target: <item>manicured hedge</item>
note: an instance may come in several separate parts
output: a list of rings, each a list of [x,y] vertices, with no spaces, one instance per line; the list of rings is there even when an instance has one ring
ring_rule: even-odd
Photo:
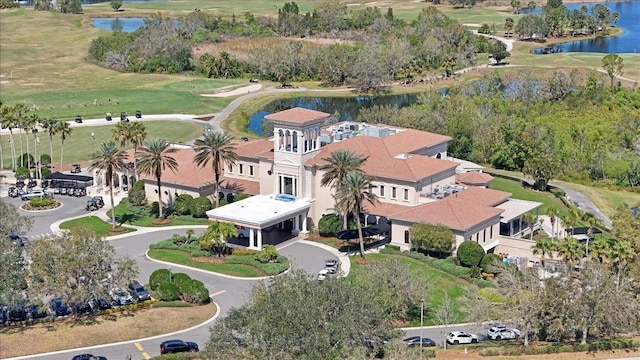
[[[324,237],[333,236],[342,229],[343,223],[342,219],[338,215],[334,214],[327,214],[322,216],[318,223],[318,227],[319,235]]]
[[[174,301],[180,299],[179,289],[177,285],[172,282],[166,281],[159,284],[156,291],[156,296],[159,300],[164,301]]]
[[[479,266],[481,261],[485,254],[485,252],[481,245],[475,242],[471,241],[465,241],[459,246],[456,254],[462,265],[468,267]]]
[[[484,256],[481,261],[480,266],[484,272],[490,274],[494,274],[496,273],[497,265],[498,265],[502,263],[502,259],[499,255],[491,253],[489,253]]]
[[[168,281],[169,279],[169,270],[167,269],[160,269],[156,270],[150,275],[149,280],[149,286],[150,290],[156,290],[160,284]]]
[[[536,346],[525,347],[503,346],[495,346],[482,349],[479,353],[483,356],[513,356],[532,355],[549,354],[579,352],[589,352],[606,351],[618,349],[631,349],[636,350],[639,343],[631,339],[626,339],[614,338],[612,339],[601,339],[592,341],[585,344],[568,344],[562,343],[536,344]]]

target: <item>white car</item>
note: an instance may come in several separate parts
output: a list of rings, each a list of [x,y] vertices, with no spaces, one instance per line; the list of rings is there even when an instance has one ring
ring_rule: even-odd
[[[518,329],[513,328],[509,328],[503,325],[497,325],[499,326],[494,326],[489,329],[487,333],[488,338],[492,340],[515,339],[519,337],[520,333]]]
[[[20,197],[23,201],[35,199],[39,199],[48,197],[52,197],[50,194],[42,190],[33,190],[29,193],[24,194]]]
[[[110,293],[111,297],[115,304],[122,306],[132,304],[134,303],[133,297],[128,293],[118,289],[114,290],[113,289]]]
[[[462,344],[470,344],[478,342],[478,338],[476,335],[468,333],[461,331],[455,331],[448,334],[446,338],[447,343],[455,345]]]
[[[318,274],[318,280],[325,280],[327,277],[329,273],[330,272],[326,269],[322,269]]]

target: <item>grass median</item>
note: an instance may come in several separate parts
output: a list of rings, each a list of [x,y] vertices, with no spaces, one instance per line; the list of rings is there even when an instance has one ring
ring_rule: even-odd
[[[148,251],[148,256],[154,259],[192,267],[227,275],[248,278],[266,276],[264,270],[258,268],[247,264],[223,264],[203,262],[193,261],[188,253],[177,250],[157,249]]]
[[[27,326],[13,327],[4,327],[0,329],[1,344],[13,344],[17,346],[2,346],[1,357],[23,356],[42,353],[144,338],[185,329],[200,324],[209,319],[216,313],[217,307],[213,302],[207,305],[188,307],[156,307],[130,313],[126,312],[96,317],[92,320],[75,321],[71,319],[60,320]],[[132,343],[131,352],[134,357],[137,352]],[[100,355],[102,350],[97,349],[93,354]]]
[[[136,229],[125,227],[117,227],[118,231],[112,231],[112,225],[95,216],[88,216],[66,221],[60,224],[60,228],[69,230],[77,228],[82,227],[90,229],[100,236],[106,237],[120,234],[132,232],[136,231]]]

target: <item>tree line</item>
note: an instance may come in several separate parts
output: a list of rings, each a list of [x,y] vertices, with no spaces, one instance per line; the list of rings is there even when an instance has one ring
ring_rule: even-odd
[[[376,106],[361,110],[357,120],[413,128],[452,136],[448,149],[449,155],[502,169],[520,171],[532,176],[543,190],[551,178],[560,178],[582,183],[600,182],[632,188],[640,187],[640,90],[606,86],[605,76],[593,72],[586,75],[574,70],[556,70],[547,76],[527,71],[488,72],[478,80],[468,84],[449,88],[446,96],[436,89],[421,93],[416,104],[398,109],[392,106]]]
[[[489,51],[492,42],[486,38],[474,35],[458,22],[447,17],[433,7],[424,8],[413,21],[408,22],[395,18],[391,9],[384,13],[378,8],[368,8],[349,12],[339,1],[327,0],[317,3],[312,13],[300,15],[296,3],[286,3],[279,11],[277,21],[269,17],[258,18],[246,13],[243,22],[237,19],[225,20],[203,12],[190,13],[176,23],[157,15],[146,19],[146,26],[132,33],[112,32],[94,39],[89,49],[89,58],[105,67],[121,71],[173,73],[196,70],[208,77],[230,77],[253,76],[280,82],[285,85],[291,81],[314,80],[333,86],[348,84],[364,91],[383,89],[395,81],[412,81],[438,74],[443,70],[449,76],[454,69],[475,65],[476,54]],[[192,46],[202,42],[217,42],[236,36],[306,36],[320,33],[343,41],[334,45],[323,46],[281,38],[276,42],[266,40],[246,54],[204,54],[193,60]]]

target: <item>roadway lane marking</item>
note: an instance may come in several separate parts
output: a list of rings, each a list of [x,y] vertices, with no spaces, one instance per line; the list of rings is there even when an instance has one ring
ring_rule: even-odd
[[[226,292],[226,290],[221,290],[217,292],[216,293],[210,294],[210,298],[212,298],[218,295],[220,295]]]
[[[144,352],[144,350],[140,343],[137,342],[134,344],[138,350],[142,352],[143,350]]]
[[[142,352],[142,354],[146,360],[151,359],[151,356],[146,352]]]

